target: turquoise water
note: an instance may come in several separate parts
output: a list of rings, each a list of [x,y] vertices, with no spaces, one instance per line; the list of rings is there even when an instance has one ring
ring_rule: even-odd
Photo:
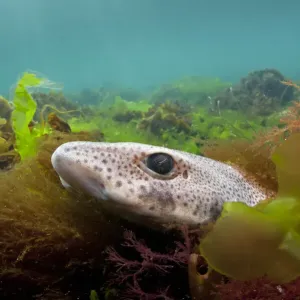
[[[300,75],[297,65],[300,57],[300,42],[298,36],[300,25],[299,11],[300,1],[257,0],[247,1],[229,0],[225,1],[175,0],[112,0],[108,1],[100,0],[0,0],[0,38],[1,42],[0,53],[0,93],[6,93],[21,72],[32,69],[45,74],[55,81],[64,83],[66,91],[75,91],[110,84],[119,84],[135,87],[147,87],[186,76],[195,75],[218,77],[225,80],[236,81],[250,71],[265,68],[275,68],[291,79],[298,79]]]
[[[182,228],[184,238],[172,231],[152,230],[151,214],[143,216],[144,206],[122,205],[123,193],[137,201],[155,201],[159,207],[172,207],[166,214],[153,212],[153,218],[164,224],[169,216],[185,224],[188,219],[202,222],[208,219],[215,219],[230,190],[235,192],[234,199],[251,199],[244,182],[236,177],[224,176],[222,169],[187,155],[185,161],[173,159],[168,153],[132,148],[124,153],[119,148],[105,156],[101,142],[97,147],[77,149],[73,169],[57,155],[56,164],[50,164],[51,156],[60,145],[69,141],[137,142],[163,146],[205,156],[238,167],[249,183],[254,179],[270,194],[276,194],[280,177],[270,160],[272,150],[299,130],[300,116],[300,101],[299,39],[300,17],[300,2],[268,0],[255,1],[150,0],[0,0],[0,96],[0,138],[0,299],[43,299],[88,300],[95,290],[101,299],[118,299],[129,293],[128,299],[147,299],[141,296],[157,294],[169,286],[168,295],[175,300],[190,299],[199,290],[197,271],[204,275],[207,270],[205,261],[194,262],[194,271],[187,276],[188,261],[199,248],[199,233]],[[259,299],[252,291],[259,291],[262,300],[275,299],[280,289],[266,281],[239,282],[226,277],[226,284],[217,291],[222,296],[231,290],[231,294],[221,300],[232,300],[235,293],[245,299]],[[167,159],[170,177],[153,173],[152,157],[159,165]],[[290,298],[299,294],[300,279],[280,286],[283,291],[291,291]],[[71,180],[74,189],[85,187],[80,193],[68,193],[61,184],[62,174]],[[103,201],[93,201],[94,190],[109,196],[107,210],[102,207]],[[291,169],[291,175],[296,176],[294,160],[290,159],[283,173]],[[132,274],[139,274],[140,288],[133,281]],[[128,184],[134,184],[133,189],[122,189]],[[189,287],[197,281],[195,292]],[[100,150],[99,157],[89,154]],[[298,140],[294,140],[293,149],[297,149]],[[91,178],[87,168],[95,170]],[[54,170],[61,164],[61,174]],[[244,228],[233,223],[232,228]],[[177,214],[182,208],[186,215]],[[199,212],[202,206],[205,218]],[[133,222],[141,218],[142,224]],[[178,176],[179,180],[167,183]],[[181,187],[186,185],[187,194]],[[257,236],[250,232],[249,238]]]

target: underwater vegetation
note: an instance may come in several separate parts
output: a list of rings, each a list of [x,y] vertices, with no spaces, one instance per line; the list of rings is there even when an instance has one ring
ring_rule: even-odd
[[[89,279],[82,281],[80,286],[81,275],[88,276],[92,264],[100,264],[101,258],[97,255],[103,251],[108,243],[112,243],[119,233],[118,221],[110,217],[110,222],[105,221],[103,213],[94,202],[79,194],[74,195],[65,192],[58,183],[56,175],[51,166],[50,157],[55,148],[62,143],[74,140],[101,140],[101,136],[97,132],[72,134],[58,133],[43,137],[39,144],[36,155],[18,164],[11,170],[7,172],[0,173],[1,204],[0,223],[1,242],[0,249],[0,291],[1,299],[31,299],[34,295],[44,299],[66,299],[74,294],[87,292],[81,285],[94,283]],[[76,287],[70,287],[78,280]]]
[[[272,69],[266,69],[249,73],[248,76],[241,79],[239,84],[232,86],[226,90],[214,97],[213,102],[214,110],[216,111],[227,108],[244,112],[250,115],[269,115],[280,109],[283,106],[294,100],[294,87],[283,83],[286,79],[279,71]]]
[[[299,263],[300,259],[299,170],[297,151],[300,146],[300,111],[298,86],[284,78],[278,71],[262,70],[250,74],[237,86],[214,80],[187,78],[160,88],[150,97],[132,90],[111,89],[106,99],[83,101],[91,91],[81,92],[79,103],[74,104],[74,98],[67,98],[61,91],[39,92],[35,91],[50,83],[47,79],[30,72],[24,73],[15,86],[10,101],[0,97],[0,188],[1,192],[0,229],[0,299],[200,299],[248,299],[252,300],[281,299],[291,300],[300,295]],[[228,203],[216,223],[194,230],[184,227],[168,232],[160,232],[125,221],[105,210],[101,205],[85,195],[69,192],[63,189],[51,165],[50,156],[59,145],[74,140],[105,141],[133,141],[165,146],[200,154],[231,164],[256,183],[268,189],[271,199],[255,207],[247,207],[238,203]],[[242,106],[227,104],[220,99],[230,91],[241,101],[246,101]],[[94,105],[85,106],[88,102]]]
[[[249,207],[240,202],[224,204],[223,211],[211,232],[201,241],[200,248],[201,253],[213,268],[217,268],[219,272],[234,278],[246,280],[264,276],[278,283],[284,283],[296,279],[300,274],[300,262],[299,258],[300,242],[299,228],[300,223],[299,180],[299,165],[297,159],[300,140],[300,134],[295,134],[276,149],[272,156],[276,168],[278,180],[278,192],[276,198],[253,207]],[[241,268],[242,262],[247,262],[247,267]],[[230,238],[231,242],[227,243]]]
[[[179,288],[174,290],[174,286],[156,293],[147,293],[139,286],[146,281],[136,278],[143,275],[144,266],[155,274],[160,273],[163,281],[167,272],[171,278],[175,269],[181,264],[182,270],[189,264],[189,285],[194,299],[295,299],[300,293],[300,238],[299,231],[300,227],[299,184],[299,165],[294,163],[297,158],[300,141],[300,133],[295,133],[280,144],[268,159],[273,161],[276,168],[278,185],[278,192],[276,198],[265,201],[255,207],[249,207],[242,203],[237,202],[224,204],[223,212],[216,223],[203,232],[198,232],[198,239],[189,240],[189,233],[197,234],[197,232],[181,230],[185,239],[184,243],[177,242],[177,246],[173,252],[161,253],[155,253],[142,242],[138,242],[132,234],[126,234],[123,246],[133,248],[141,255],[142,261],[132,260],[123,257],[110,249],[108,259],[116,265],[118,272],[114,272],[118,286],[126,280],[130,282],[125,291],[125,295],[131,294],[127,299],[155,299],[185,299]],[[183,276],[177,268],[176,275]],[[146,278],[151,278],[148,271]],[[200,239],[200,247],[196,245]],[[192,260],[195,254],[196,262]],[[178,256],[184,258],[179,261]],[[255,155],[252,162],[255,163]]]
[[[167,101],[173,101],[177,102],[202,105],[206,106],[210,104],[210,99],[215,96],[221,91],[225,88],[229,88],[231,84],[222,81],[218,78],[206,78],[195,76],[190,77],[186,77],[176,81],[168,84],[164,84],[152,94],[151,98],[151,102],[156,103],[163,103]]]
[[[60,90],[55,89],[48,92],[36,92],[43,88],[43,82],[29,94],[37,104],[32,123],[38,123],[31,127],[35,130],[39,125],[43,126],[47,114],[53,112],[68,122],[73,131],[100,129],[105,135],[108,141],[136,141],[158,145],[164,145],[168,147],[200,154],[205,143],[215,139],[231,139],[242,138],[250,139],[262,128],[268,128],[278,124],[280,117],[280,112],[276,112],[269,116],[248,116],[240,111],[220,107],[215,111],[212,100],[207,102],[206,107],[197,105],[182,100],[171,99],[167,96],[162,96],[163,102],[154,103],[150,100],[142,99],[131,101],[124,100],[121,96],[115,96],[110,105],[101,103],[97,107],[81,106],[66,98]],[[211,95],[215,94],[222,93],[220,80],[208,80],[193,78],[186,78],[173,84],[179,86],[184,97],[189,97],[190,92],[195,89],[211,91]],[[47,125],[43,130],[48,130]],[[47,83],[47,79],[42,80]],[[226,86],[225,91],[229,89]],[[256,108],[261,111],[260,107]]]
[[[78,103],[80,106],[85,105],[102,105],[104,106],[113,104],[116,97],[120,97],[127,101],[134,102],[138,101],[144,97],[144,93],[138,90],[131,88],[119,86],[112,84],[105,84],[99,88],[93,89],[89,88],[85,88],[80,91],[80,93],[68,94],[68,95],[72,100],[73,103]]]

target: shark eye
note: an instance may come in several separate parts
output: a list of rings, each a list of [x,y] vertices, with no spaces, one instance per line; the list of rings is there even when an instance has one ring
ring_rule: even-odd
[[[151,170],[161,175],[165,175],[169,173],[173,170],[174,166],[174,162],[172,157],[170,155],[163,153],[156,153],[149,156],[148,157],[146,161],[146,166]]]

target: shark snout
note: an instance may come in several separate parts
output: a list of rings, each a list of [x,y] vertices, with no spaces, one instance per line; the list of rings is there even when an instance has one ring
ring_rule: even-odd
[[[52,155],[51,160],[52,165],[55,170],[59,176],[62,184],[66,188],[84,192],[89,195],[102,200],[106,200],[107,198],[105,187],[104,183],[100,175],[91,168],[86,160],[78,155],[77,148],[80,146],[75,142],[69,142],[71,143],[66,143],[58,147]]]

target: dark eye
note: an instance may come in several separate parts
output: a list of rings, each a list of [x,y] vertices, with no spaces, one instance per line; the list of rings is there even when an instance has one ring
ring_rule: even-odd
[[[149,169],[159,174],[164,175],[173,170],[174,164],[173,158],[169,155],[164,153],[156,153],[151,155],[147,158],[146,165]]]

